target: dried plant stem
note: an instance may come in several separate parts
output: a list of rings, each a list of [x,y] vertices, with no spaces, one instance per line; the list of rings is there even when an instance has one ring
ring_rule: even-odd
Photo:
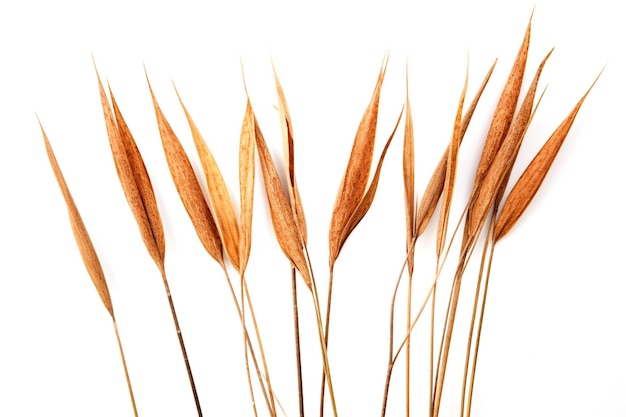
[[[247,380],[251,399],[251,403],[255,417],[258,417],[258,414],[252,381],[249,364],[249,357],[248,359],[249,352],[248,348],[249,339],[247,331],[247,327],[245,323],[245,303],[241,303],[240,317],[244,339],[244,359],[245,363]],[[244,301],[244,293],[243,278],[240,283],[240,299]],[[266,396],[266,403],[269,411],[271,410],[268,399]],[[234,300],[238,307],[237,300],[234,296]],[[260,382],[263,383],[263,378],[259,378]],[[259,371],[258,364],[257,365],[257,372]],[[251,345],[249,349],[252,349]]]
[[[331,377],[327,351],[328,333],[324,331],[321,315],[321,311],[319,300],[319,296],[315,280],[311,270],[311,290],[316,316],[318,331],[322,354],[324,370],[323,381],[327,381],[329,395],[330,397],[334,417],[337,417],[337,412],[333,386]],[[322,391],[321,400],[320,416],[323,416],[324,411],[323,407],[324,389]],[[327,307],[328,308],[326,326],[329,322],[330,306],[330,298],[329,296]],[[305,252],[309,266],[310,264],[310,260],[305,246]],[[332,267],[331,270],[329,285],[332,283]],[[324,382],[321,386],[324,388]]]
[[[460,416],[463,417],[464,413],[466,393],[467,389],[469,364],[476,320],[476,316],[481,293],[483,273],[491,239],[490,238],[493,234],[495,224],[493,215],[489,225],[489,235],[484,244],[480,265],[478,277],[476,285],[476,289],[467,342],[466,354],[461,395]],[[483,307],[484,305],[484,298],[487,290],[483,289]],[[479,337],[480,329],[477,329],[477,337]],[[493,251],[491,251],[489,256],[493,256]],[[479,320],[482,324],[482,314]],[[488,282],[485,282],[485,288],[486,288]]]
[[[411,350],[410,325],[411,321],[412,293],[412,287],[413,275],[412,271],[408,271],[407,308],[407,322],[406,329],[409,334],[406,345],[406,351],[405,358],[406,356],[405,377],[405,407],[406,417],[410,417],[410,372],[411,368],[410,364],[411,354]]]
[[[126,379],[128,390],[133,408],[134,416],[138,417],[138,413],[131,383],[128,370],[122,345],[117,325],[115,318],[113,318],[113,324],[118,345],[120,351],[121,357]]]
[[[171,313],[174,323],[178,339],[186,369],[198,415],[200,417],[202,416],[202,412],[197,391],[185,346],[183,336],[179,324],[176,312],[168,282],[164,268],[160,267],[161,276],[165,289]]]
[[[328,347],[329,333],[330,318],[331,310],[332,292],[333,286],[334,266],[331,265],[329,273],[328,291],[327,295],[326,314],[324,329],[324,344],[326,348]],[[321,387],[320,400],[320,417],[323,417],[324,413],[325,386],[326,382],[326,375],[325,370],[322,375]]]
[[[486,302],[488,291],[490,274],[495,246],[495,239],[491,245],[487,265],[487,270],[485,278],[485,282],[483,292],[481,308],[480,312],[475,345],[471,371],[469,379],[469,387],[467,397],[466,417],[470,417],[476,368],[481,336]],[[494,228],[492,231],[491,238],[493,239],[495,228],[495,221],[494,224]]]
[[[269,396],[270,408],[270,414],[274,417],[276,417],[276,405],[270,379],[269,372],[265,355],[262,341],[258,324],[247,285],[244,275],[241,275],[241,280],[245,295],[245,300],[248,304],[259,348],[259,352],[261,356],[261,360],[265,375],[265,379]],[[244,304],[244,300],[242,298],[242,305]]]
[[[252,358],[260,385],[263,393],[267,408],[271,410],[269,399],[265,385],[265,379],[260,369],[256,355],[253,348],[245,322],[245,304],[243,303],[240,305],[236,295],[227,271],[224,265],[222,265],[231,296],[234,302],[243,329],[246,346],[246,362],[248,351]],[[252,384],[250,376],[248,374],[248,381],[251,394],[251,398],[255,415],[256,417],[257,413],[256,406]],[[242,301],[243,299],[243,285],[242,287]]]
[[[433,399],[434,389],[434,346],[435,324],[436,295],[436,282],[433,286],[431,305],[431,313],[429,349],[429,398]],[[429,401],[429,417],[432,417],[433,413],[433,405],[432,401]]]
[[[298,388],[299,412],[300,417],[304,417],[304,408],[303,385],[302,372],[301,357],[300,338],[299,319],[297,293],[297,288],[296,269],[292,265],[291,270],[292,293],[293,301],[294,330],[296,357],[297,380]]]

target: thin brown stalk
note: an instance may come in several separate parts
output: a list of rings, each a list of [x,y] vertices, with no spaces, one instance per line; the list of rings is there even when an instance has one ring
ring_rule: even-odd
[[[278,100],[279,119],[283,141],[283,146],[287,179],[287,188],[289,195],[289,203],[301,235],[302,240],[305,247],[307,242],[307,228],[301,199],[295,176],[295,155],[293,127],[285,95],[274,66],[272,65]],[[304,417],[304,403],[300,338],[296,270],[292,265],[291,270],[292,298],[294,322],[294,333],[296,356],[296,363],[298,394],[299,413],[300,417]]]
[[[300,417],[304,417],[304,402],[303,387],[302,366],[301,353],[300,338],[299,317],[297,293],[297,286],[296,271],[294,267],[291,267],[292,300],[293,306],[294,329],[294,333],[296,356],[296,365],[297,377],[298,393],[299,415]]]
[[[138,414],[135,400],[131,383],[127,365],[124,352],[121,341],[116,320],[113,317],[113,324],[117,342],[124,370],[127,386],[128,391],[130,396],[131,403],[135,417],[138,417]]]
[[[202,416],[201,408],[198,395],[172,298],[165,273],[164,260],[165,243],[162,226],[151,184],[145,166],[128,128],[111,92],[111,98],[115,114],[114,119],[101,82],[98,76],[102,105],[107,129],[115,163],[121,183],[132,211],[135,216],[147,249],[155,261],[161,274],[184,361],[198,415]]]
[[[241,274],[241,283],[245,297],[245,301],[242,298],[242,306],[247,301],[255,332],[259,348],[259,352],[261,356],[261,361],[265,374],[265,379],[269,396],[270,407],[270,412],[273,417],[276,417],[276,407],[274,395],[271,383],[269,371],[259,328],[251,298],[246,281],[245,276]]]
[[[114,313],[112,302],[105,277],[98,257],[90,237],[68,187],[46,134],[40,122],[40,126],[47,154],[52,169],[65,201],[74,237],[86,269],[105,308],[111,317],[113,324],[124,370],[128,390],[130,397],[134,415],[138,416],[136,404],[124,352],[122,345]]]

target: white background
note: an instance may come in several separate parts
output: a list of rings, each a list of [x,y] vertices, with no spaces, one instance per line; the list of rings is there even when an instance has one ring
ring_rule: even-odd
[[[270,63],[273,58],[287,96],[296,133],[296,169],[309,226],[310,250],[322,295],[327,283],[327,234],[333,203],[360,117],[368,102],[385,52],[391,53],[382,96],[377,155],[403,103],[406,61],[416,129],[417,186],[420,196],[449,136],[469,54],[470,97],[496,56],[499,62],[463,145],[452,218],[458,218],[472,180],[484,132],[535,5],[528,74],[532,74],[547,51],[556,46],[539,86],[550,85],[523,146],[515,177],[605,66],[605,71],[585,103],[549,176],[522,220],[496,250],[475,395],[475,416],[623,416],[626,412],[625,269],[624,136],[625,94],[624,14],[618,2],[519,1],[515,2],[276,2],[148,2],[116,1],[1,2],[0,16],[0,416],[132,416],[112,325],[82,265],[67,219],[65,206],[47,161],[35,113],[41,118],[104,265],[141,416],[193,416],[194,407],[160,278],[141,241],[115,173],[101,113],[92,55],[102,76],[107,77],[147,164],[156,191],[167,240],[166,266],[205,415],[252,416],[244,371],[240,329],[221,269],[202,250],[171,181],[162,152],[143,69],[144,63],[163,109],[198,168],[189,130],[170,83],[173,79],[220,165],[237,202],[237,145],[245,101],[240,65],[241,58],[251,99],[263,131],[277,159],[281,149]],[[401,138],[390,148],[374,207],[346,244],[337,264],[330,352],[340,416],[379,416],[386,361],[389,304],[393,285],[404,257],[404,214],[401,181]],[[289,268],[273,237],[258,173],[253,246],[248,275],[276,391],[289,416],[297,416]],[[300,286],[307,415],[316,415],[321,368],[310,297]],[[461,306],[457,344],[453,348],[441,416],[458,415],[458,389],[468,297]],[[427,331],[423,324],[414,338],[414,415],[425,415]],[[416,295],[432,277],[434,228],[429,228],[420,247]],[[403,415],[403,365],[394,378],[388,416]],[[474,269],[462,295],[470,297]],[[451,267],[442,282],[448,284]]]

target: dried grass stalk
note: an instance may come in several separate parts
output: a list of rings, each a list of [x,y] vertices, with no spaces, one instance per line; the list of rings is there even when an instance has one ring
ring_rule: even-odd
[[[220,265],[224,266],[222,245],[212,213],[207,204],[196,176],[186,153],[180,142],[163,113],[153,92],[149,80],[147,80],[155,112],[161,140],[169,170],[178,193],[199,238],[203,246],[207,251]]]
[[[507,234],[519,219],[531,202],[543,181],[562,145],[584,101],[599,78],[596,78],[587,91],[578,102],[569,114],[556,129],[530,163],[525,170],[509,194],[503,206],[496,223],[494,235],[494,242],[498,241]]]
[[[295,156],[293,134],[293,129],[289,111],[284,93],[275,69],[273,67],[274,75],[278,98],[279,121],[280,121],[286,167],[287,169],[288,187],[290,203],[295,215],[305,246],[307,241],[307,230],[303,207],[295,175]]]
[[[527,60],[531,31],[531,27],[532,15],[525,33],[523,41],[496,108],[490,127],[488,131],[480,160],[478,165],[474,183],[474,189],[478,188],[482,182],[491,164],[507,133],[512,122],[520,93]]]
[[[303,239],[301,235],[300,229],[297,224],[288,200],[285,194],[274,163],[269,152],[266,142],[255,119],[256,143],[268,201],[273,226],[279,245],[286,256],[300,273],[309,289],[312,290],[312,285],[311,276],[303,248]]]
[[[214,158],[191,116],[179,96],[180,102],[185,114],[190,127],[195,146],[206,178],[207,187],[211,204],[221,239],[228,257],[237,271],[241,273],[240,266],[240,251],[239,247],[240,231],[234,208],[227,187],[217,163]]]
[[[164,271],[165,242],[163,229],[153,189],[145,165],[133,138],[121,114],[111,91],[109,90],[115,111],[115,117],[112,111],[106,96],[100,77],[96,71],[99,87],[101,102],[108,136],[118,176],[128,203],[138,225],[144,243],[149,253],[161,271]]]
[[[67,185],[47,136],[41,124],[40,125],[49,161],[66,203],[72,229],[81,257],[102,302],[112,318],[114,319],[114,315],[112,303],[106,280],[98,257],[86,228]]]
[[[407,261],[407,266],[410,277],[412,276],[414,263],[413,241],[416,235],[416,221],[415,223],[417,200],[415,194],[415,164],[414,141],[414,131],[412,114],[409,97],[408,72],[407,68],[406,82],[405,117],[405,124],[403,148],[403,176],[406,228],[406,249],[410,254]]]
[[[491,165],[485,174],[484,179],[473,197],[469,208],[467,222],[467,232],[470,237],[476,235],[482,228],[490,208],[494,203],[499,192],[505,184],[504,183],[511,171],[533,113],[533,105],[540,76],[544,66],[552,51],[550,51],[543,60],[539,66],[530,87],[510,129],[497,152]]]
[[[434,213],[444,187],[449,150],[447,147],[440,160],[431,177],[423,195],[421,204],[418,206],[416,218],[416,237],[419,237],[424,231],[428,225]],[[460,136],[461,144],[472,117],[474,112],[485,88],[495,68],[496,63],[495,61],[484,78],[482,83],[469,106],[461,122]]]
[[[387,64],[387,57],[382,65],[377,82],[370,102],[362,118],[356,134],[347,167],[336,198],[331,220],[329,235],[329,263],[332,268],[339,254],[341,248],[348,235],[345,231],[347,225],[361,201],[366,189],[373,156],[375,138],[380,95]]]
[[[466,75],[464,85],[457,108],[452,137],[449,144],[445,178],[443,193],[443,197],[440,212],[437,235],[436,246],[436,253],[438,259],[443,251],[447,233],[447,228],[453,193],[458,159],[458,154],[461,142],[461,122],[463,109],[468,83],[468,73],[466,70]]]

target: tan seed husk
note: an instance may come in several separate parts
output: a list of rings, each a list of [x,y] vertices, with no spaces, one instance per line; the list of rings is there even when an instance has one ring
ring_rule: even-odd
[[[512,125],[486,174],[482,183],[473,197],[473,201],[470,205],[467,223],[467,232],[470,237],[479,232],[487,216],[489,209],[494,203],[512,168],[532,116],[534,100],[540,76],[544,66],[552,51],[550,51],[539,65],[534,78],[517,115]]]
[[[297,224],[288,200],[285,194],[274,163],[271,157],[264,138],[255,119],[255,134],[257,149],[273,226],[278,243],[284,253],[294,266],[300,273],[309,289],[312,290],[312,283],[307,261],[303,249],[303,239],[300,233],[300,229]]]
[[[519,97],[526,65],[530,40],[532,15],[525,33],[523,41],[496,108],[490,127],[488,131],[480,160],[476,172],[474,184],[474,190],[479,187],[506,135],[512,122]]]
[[[305,244],[306,246],[307,238],[307,229],[304,211],[295,175],[295,156],[293,134],[293,127],[285,95],[274,67],[273,68],[274,76],[278,98],[278,105],[285,160],[287,170],[288,186],[290,201],[293,210]]]
[[[114,315],[112,303],[105,277],[98,257],[86,228],[67,185],[50,144],[47,136],[43,128],[40,123],[47,154],[53,171],[66,203],[69,217],[72,229],[81,257],[102,302],[105,307],[114,320]]]
[[[497,219],[493,238],[496,243],[509,232],[524,212],[536,194],[561,147],[584,101],[598,79],[597,77],[592,84],[573,109],[556,129],[530,163],[520,177],[508,196]]]
[[[466,75],[464,85],[457,108],[452,137],[449,144],[446,171],[443,192],[443,197],[440,212],[437,235],[436,246],[436,253],[438,259],[443,251],[446,238],[448,222],[455,182],[459,148],[461,143],[461,127],[463,108],[468,85],[468,73],[466,70]]]
[[[363,198],[367,184],[373,156],[380,94],[387,64],[387,57],[382,65],[377,82],[370,102],[362,118],[356,134],[347,167],[338,192],[332,214],[329,235],[329,262],[331,269],[337,258],[344,239],[343,233],[350,218]]]
[[[393,130],[384,147],[380,157],[374,174],[371,182],[361,201],[346,225],[341,237],[339,248],[340,251],[347,238],[366,214],[371,206],[375,196],[385,156],[399,125],[402,114],[402,110]]]
[[[421,204],[418,206],[416,218],[416,236],[420,236],[425,230],[433,215],[444,187],[446,172],[449,149],[447,147],[440,160],[431,177],[423,195]],[[494,70],[497,61],[495,61],[484,78],[482,83],[467,110],[462,120],[460,134],[461,143],[482,94]]]
[[[186,153],[180,142],[163,113],[158,103],[148,80],[148,85],[152,99],[162,144],[169,170],[178,193],[201,243],[205,249],[220,265],[224,265],[222,245],[213,216],[207,204],[196,176]]]
[[[151,183],[141,156],[112,95],[111,98],[115,108],[115,117],[112,111],[106,96],[100,77],[96,71],[99,87],[102,107],[107,131],[114,161],[120,182],[129,205],[137,223],[146,248],[160,270],[164,270],[165,242],[163,229]]]
[[[179,95],[179,100],[184,111],[189,124],[194,142],[206,179],[207,187],[211,204],[221,239],[228,257],[237,271],[240,272],[239,246],[240,230],[234,208],[227,187],[217,163],[214,158],[191,116]]]
[[[244,274],[250,254],[251,248],[254,187],[255,169],[255,119],[249,98],[246,103],[246,108],[240,136],[239,165],[240,195],[240,225],[239,248],[240,271],[242,275]]]
[[[410,276],[413,274],[414,260],[412,248],[414,239],[416,232],[416,224],[415,220],[416,216],[415,178],[414,130],[412,114],[409,97],[408,70],[407,64],[406,87],[405,112],[405,124],[403,148],[403,178],[405,207],[406,229],[406,248],[407,252],[411,251],[411,255],[408,257],[407,266]]]

